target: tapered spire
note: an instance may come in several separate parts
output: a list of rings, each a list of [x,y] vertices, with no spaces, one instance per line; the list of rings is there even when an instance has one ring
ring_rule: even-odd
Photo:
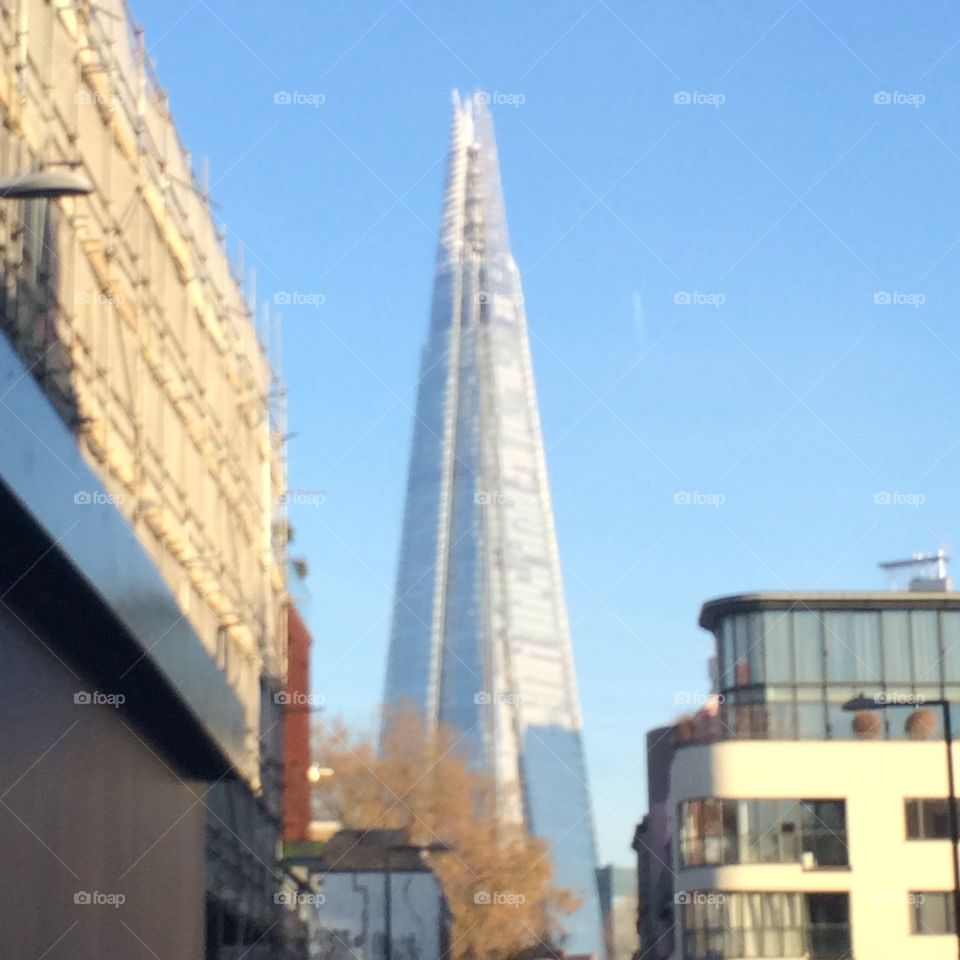
[[[519,271],[510,251],[492,118],[483,93],[455,95],[430,328],[423,352],[388,668],[386,702],[412,701],[430,722],[459,728],[474,765],[494,778],[500,815],[523,823],[547,841],[560,885],[574,888],[584,904],[570,920],[571,952],[602,952],[590,802],[583,759],[576,683]]]

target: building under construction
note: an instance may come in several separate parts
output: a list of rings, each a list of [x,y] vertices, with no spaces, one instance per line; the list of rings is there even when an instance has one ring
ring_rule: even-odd
[[[262,957],[297,956],[297,898],[280,895],[290,882],[278,866],[286,640],[283,392],[268,359],[269,322],[260,333],[209,206],[145,54],[144,40],[121,0],[10,0],[0,7],[0,253],[4,270],[0,301],[0,510],[7,543],[0,561],[0,732],[0,847],[5,851],[0,905],[6,957]]]

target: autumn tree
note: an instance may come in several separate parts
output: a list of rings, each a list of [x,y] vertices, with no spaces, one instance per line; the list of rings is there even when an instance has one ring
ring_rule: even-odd
[[[463,734],[451,729],[429,730],[416,710],[402,707],[392,714],[379,752],[370,737],[353,734],[341,720],[322,723],[314,738],[318,765],[333,771],[315,792],[315,817],[335,821],[348,828],[405,828],[416,845],[441,842],[450,846],[450,852],[428,855],[428,861],[440,879],[453,916],[452,960],[508,960],[542,944],[557,943],[561,937],[561,916],[577,908],[575,895],[554,885],[548,851],[544,842],[531,836],[522,825],[499,819],[493,804],[493,781],[469,767]]]

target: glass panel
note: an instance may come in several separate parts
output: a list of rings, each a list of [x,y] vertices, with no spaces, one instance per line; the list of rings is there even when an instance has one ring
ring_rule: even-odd
[[[830,738],[835,740],[860,739],[854,730],[853,723],[855,713],[848,711],[844,711],[842,703],[829,703],[828,708],[828,716],[830,727]]]
[[[910,617],[913,658],[914,677],[917,684],[938,684],[941,680],[937,611],[923,611],[910,611]]]
[[[805,898],[806,902],[810,955],[821,960],[838,960],[850,956],[850,938],[848,898],[846,894],[808,894]]]
[[[951,894],[944,892],[924,892],[910,894],[913,905],[913,933],[922,934],[942,935],[955,932],[953,898]]]
[[[960,611],[940,611],[940,626],[942,637],[945,682],[960,683]]]
[[[845,826],[845,805],[843,801],[824,801],[809,800],[801,802],[802,849],[812,860],[811,866],[820,867],[845,866],[848,862],[848,856]]]
[[[735,656],[733,622],[729,617],[722,621],[720,633],[720,689],[724,690],[733,686]]]
[[[884,678],[887,684],[908,683],[912,682],[912,673],[910,663],[910,651],[908,627],[908,611],[882,611],[883,654],[884,664]]]
[[[793,654],[790,633],[790,615],[788,611],[767,611],[762,614],[763,621],[765,662],[766,668],[765,679],[768,684],[785,683],[793,683]]]
[[[821,626],[818,614],[809,611],[796,611],[791,614],[793,629],[797,683],[821,683],[823,679],[823,662]]]
[[[879,619],[877,614],[872,612],[853,611],[849,612],[828,612],[824,614],[824,630],[826,649],[828,682],[879,684],[882,679],[882,671],[879,636]]]
[[[798,735],[800,739],[826,739],[826,708],[824,703],[820,702],[813,703],[798,703],[796,710]]]
[[[920,839],[920,818],[919,801],[915,800],[905,800],[905,807],[906,833],[908,839]]]

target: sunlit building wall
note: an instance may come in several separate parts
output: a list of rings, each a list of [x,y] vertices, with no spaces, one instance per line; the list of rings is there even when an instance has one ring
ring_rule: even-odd
[[[189,622],[242,701],[247,735],[243,756],[234,758],[255,787],[260,779],[261,673],[281,677],[285,671],[284,576],[284,525],[276,515],[285,481],[281,433],[270,409],[272,374],[250,310],[171,117],[167,99],[151,73],[142,41],[121,0],[104,0],[97,4],[16,0],[0,9],[0,178],[39,166],[71,165],[94,184],[92,196],[58,200],[0,201],[0,249],[5,281],[1,294],[4,331],[77,440],[83,453],[157,565]],[[85,506],[90,491],[75,491],[77,507]]]

